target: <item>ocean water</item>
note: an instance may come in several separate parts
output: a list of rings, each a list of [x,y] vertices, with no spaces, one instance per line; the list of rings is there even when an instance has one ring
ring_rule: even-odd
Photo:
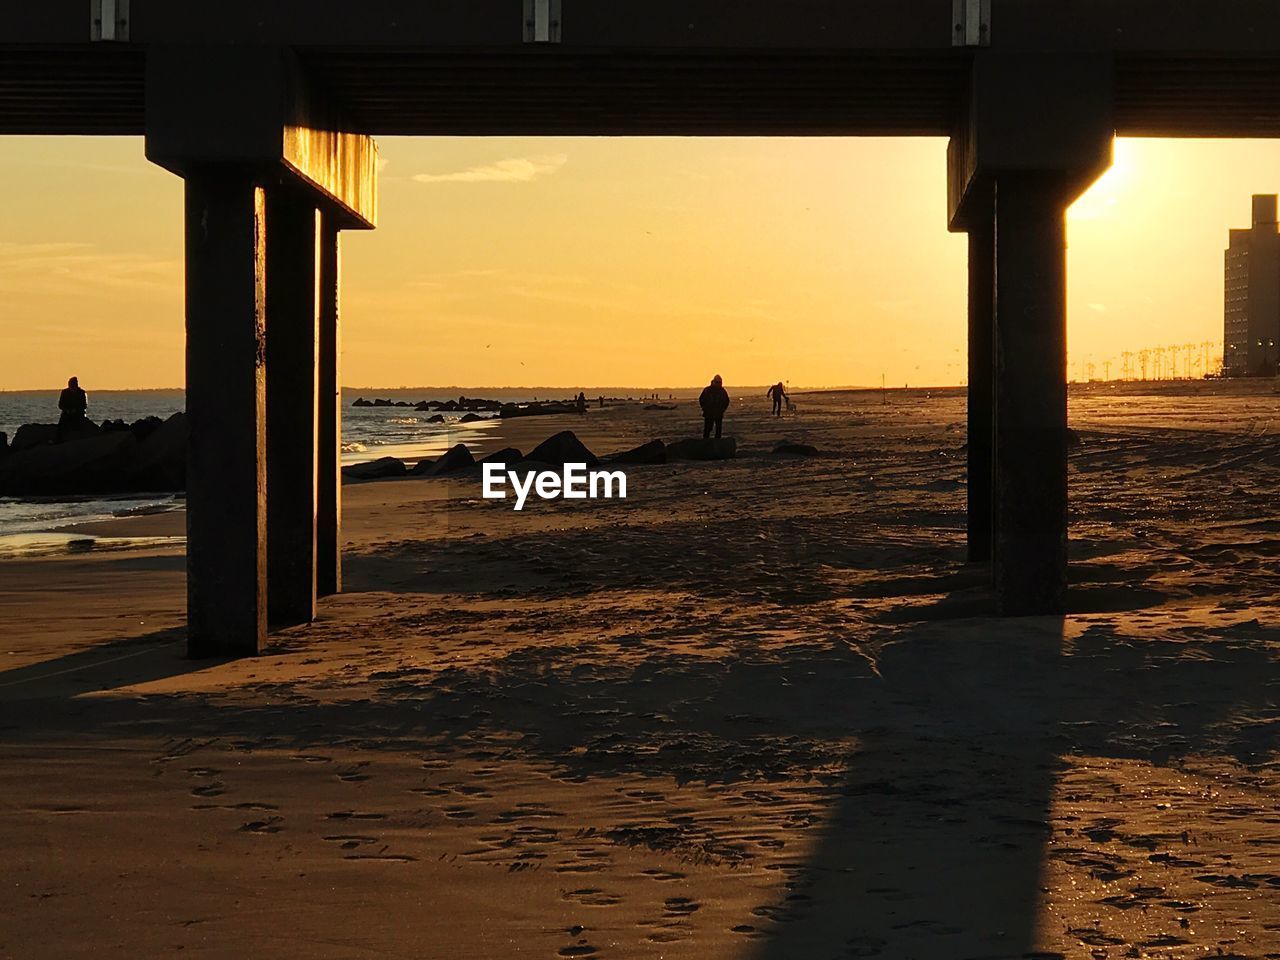
[[[343,389],[343,463],[355,463],[391,455],[410,461],[439,455],[456,443],[479,438],[481,430],[493,437],[502,427],[496,415],[478,414],[487,419],[466,425],[458,422],[462,414],[444,413],[444,424],[426,422],[436,411],[421,412],[405,407],[352,407],[356,397],[411,402],[456,400],[463,396],[513,402],[570,398],[582,390],[591,399],[599,396],[643,398],[644,391],[614,387],[546,388],[451,388]],[[181,497],[151,495],[143,497],[14,499],[0,497],[0,555],[29,551],[32,543],[61,543],[59,530],[78,523],[181,508]],[[164,418],[185,408],[184,392],[177,390],[116,391],[89,391],[89,415],[92,420],[121,419],[130,422],[152,415]],[[0,428],[11,440],[20,424],[32,422],[57,422],[58,389],[45,391],[0,392]],[[660,396],[689,396],[689,389],[659,389]]]

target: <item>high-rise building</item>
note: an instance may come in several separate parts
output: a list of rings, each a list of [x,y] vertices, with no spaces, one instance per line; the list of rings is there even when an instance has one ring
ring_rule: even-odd
[[[1252,226],[1248,229],[1232,229],[1225,257],[1224,343],[1223,361],[1224,373],[1229,376],[1272,375],[1276,373],[1280,332],[1280,227],[1277,223],[1277,195],[1254,195],[1252,199]]]

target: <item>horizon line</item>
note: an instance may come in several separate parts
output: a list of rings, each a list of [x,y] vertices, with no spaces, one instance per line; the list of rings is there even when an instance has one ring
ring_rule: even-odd
[[[445,384],[441,385],[375,386],[363,385],[339,387],[344,391],[387,391],[402,392],[406,391],[507,390],[539,391],[597,389],[655,392],[666,390],[701,390],[706,384],[644,386],[599,384],[549,385],[479,385]],[[802,392],[923,389],[949,389],[965,387],[964,383],[949,384],[895,385],[815,385],[787,386],[791,391]],[[167,386],[163,387],[101,387],[86,392],[95,393],[148,392],[185,392],[185,386]],[[26,393],[57,392],[64,388],[58,386],[51,387],[0,388],[0,395]],[[772,386],[770,382],[729,385],[731,389],[741,389]]]

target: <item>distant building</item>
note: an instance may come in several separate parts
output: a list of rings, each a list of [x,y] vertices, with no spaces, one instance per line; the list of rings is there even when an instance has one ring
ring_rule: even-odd
[[[1277,223],[1277,195],[1254,195],[1252,199],[1252,226],[1248,229],[1232,229],[1225,259],[1224,342],[1223,362],[1224,372],[1228,376],[1273,375],[1277,372],[1278,345],[1280,341],[1280,227]]]

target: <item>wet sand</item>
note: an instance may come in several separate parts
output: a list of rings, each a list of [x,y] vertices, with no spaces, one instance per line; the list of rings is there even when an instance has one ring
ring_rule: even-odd
[[[182,658],[183,558],[173,546],[0,562],[0,830],[6,881],[0,891],[0,957],[375,957],[962,958],[1280,957],[1280,570],[1280,396],[1266,383],[1079,388],[1072,393],[1072,612],[1065,618],[994,619],[985,567],[964,563],[964,403],[961,391],[799,395],[799,413],[773,421],[764,397],[736,399],[726,427],[740,439],[740,460],[631,468],[627,501],[534,502],[522,513],[480,497],[476,480],[405,480],[346,485],[347,593],[324,601],[317,624],[275,634],[269,655],[232,663]],[[496,445],[526,448],[558,429],[574,429],[598,453],[694,434],[699,426],[688,402],[672,413],[623,408],[513,423]],[[180,534],[181,514],[135,518],[88,530],[113,537]],[[799,461],[768,454],[784,436],[829,454]]]

